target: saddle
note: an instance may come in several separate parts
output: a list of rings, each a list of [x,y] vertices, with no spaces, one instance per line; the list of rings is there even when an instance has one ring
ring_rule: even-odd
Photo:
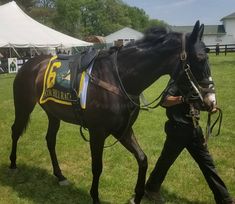
[[[86,94],[89,78],[90,76],[86,74],[91,72],[95,57],[97,56],[97,50],[91,50],[82,53],[70,56],[68,55],[60,55],[52,57],[48,63],[44,78],[44,82],[43,91],[39,101],[41,105],[49,100],[51,100],[60,104],[76,106],[80,108],[85,108],[86,98]]]
[[[79,75],[85,70],[89,67],[90,63],[94,60],[97,55],[97,52],[99,51],[92,49],[94,50],[85,51],[82,53],[81,54],[69,55],[62,54],[58,55],[58,59],[61,60],[66,60],[70,61],[68,62],[70,73],[70,79],[71,97],[72,101],[76,101],[78,100],[77,93],[77,88],[79,85]]]

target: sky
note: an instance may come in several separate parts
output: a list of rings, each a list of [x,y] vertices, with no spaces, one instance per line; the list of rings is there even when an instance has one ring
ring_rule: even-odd
[[[179,26],[186,25],[194,25],[197,20],[206,25],[218,25],[222,24],[220,20],[224,17],[230,14],[235,12],[235,0],[124,0],[122,1],[131,6],[135,6],[139,8],[142,8],[151,19],[157,19],[162,20],[171,25],[175,25]]]

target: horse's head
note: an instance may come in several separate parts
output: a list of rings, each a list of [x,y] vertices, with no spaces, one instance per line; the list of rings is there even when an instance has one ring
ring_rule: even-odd
[[[202,40],[202,37],[204,29],[204,25],[200,25],[199,21],[197,21],[191,34],[183,35],[182,38],[182,51],[180,56],[181,62],[179,65],[177,73],[174,77],[182,93],[185,97],[189,97],[192,95],[197,95],[201,98],[201,103],[198,103],[198,108],[205,111],[212,112],[216,111],[216,100],[214,87],[214,83],[212,80],[210,68],[207,53],[210,51],[206,47]]]

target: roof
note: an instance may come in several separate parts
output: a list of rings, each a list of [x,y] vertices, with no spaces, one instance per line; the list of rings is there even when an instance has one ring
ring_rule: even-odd
[[[235,19],[235,12],[231,14],[222,18],[221,21],[225,20],[226,19]]]
[[[107,43],[111,43],[116,40],[119,39],[132,39],[136,40],[141,38],[143,37],[143,33],[140,32],[128,27],[126,27],[113,33],[105,37],[105,39]]]
[[[69,47],[88,46],[93,44],[69,36],[59,32],[44,25],[36,21],[23,12],[17,4],[13,1],[11,2],[0,6],[0,47],[31,47]]]
[[[215,34],[213,35],[220,34],[226,34],[225,29],[223,25],[205,25],[204,30],[204,35],[211,35]],[[192,32],[194,26],[172,26],[171,29],[176,32],[179,32],[188,33]]]
[[[98,43],[105,43],[105,38],[103,36],[99,36],[91,35],[93,36],[88,36],[85,38],[83,39],[86,40],[87,42]]]

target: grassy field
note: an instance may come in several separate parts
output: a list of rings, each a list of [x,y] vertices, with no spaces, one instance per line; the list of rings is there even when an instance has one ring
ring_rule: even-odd
[[[14,75],[0,75],[0,204],[72,204],[76,203],[83,204],[87,204],[91,203],[89,192],[92,177],[91,172],[89,144],[83,141],[80,136],[78,127],[70,124],[62,123],[60,130],[58,134],[57,147],[58,157],[63,171],[71,183],[70,186],[60,187],[53,175],[48,150],[47,152],[45,137],[47,126],[47,118],[45,114],[39,106],[36,107],[31,117],[31,122],[25,134],[20,139],[18,149],[18,172],[13,173],[8,170],[11,145],[10,128],[14,118],[14,114],[12,90],[12,83],[14,79]],[[213,156],[218,171],[225,182],[231,194],[235,197],[235,100],[235,54],[229,54],[226,57],[221,55],[217,57],[213,55],[210,56],[210,61],[212,68],[212,73],[217,89],[217,96],[219,105],[222,109],[224,114],[221,135],[217,137],[211,137],[209,141],[209,149]],[[162,192],[167,204],[210,204],[214,203],[213,196],[208,187],[197,165],[186,151],[183,151],[170,170],[163,184]],[[133,195],[137,174],[137,164],[133,156],[129,153],[119,144],[104,150],[104,166],[102,175],[100,181],[100,196],[102,203],[119,204],[127,203],[128,199]],[[164,123],[166,119],[164,109],[160,108],[149,112],[141,112],[134,128],[138,141],[148,157],[149,164],[148,175],[152,169],[161,151],[165,137],[163,130]],[[163,77],[145,92],[149,101],[158,95],[165,86],[167,82],[167,77]],[[203,112],[201,125],[205,127],[206,114]],[[114,140],[111,136],[105,143],[110,145]],[[142,204],[147,204],[151,202],[143,200]]]

